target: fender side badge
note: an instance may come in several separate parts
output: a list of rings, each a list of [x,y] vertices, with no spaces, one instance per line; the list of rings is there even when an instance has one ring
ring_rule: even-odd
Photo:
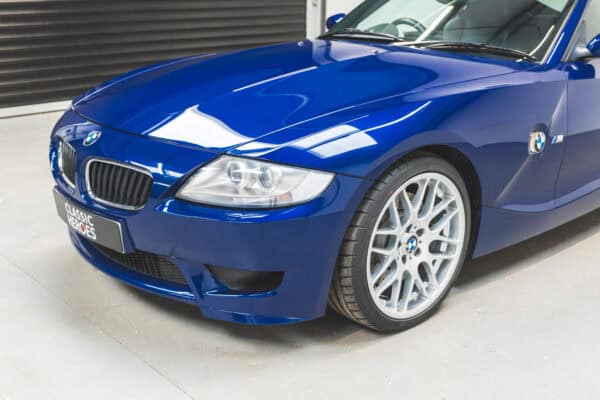
[[[529,143],[529,153],[533,155],[536,154],[541,154],[545,150],[547,142],[547,138],[545,133],[541,131],[536,131],[531,133]]]

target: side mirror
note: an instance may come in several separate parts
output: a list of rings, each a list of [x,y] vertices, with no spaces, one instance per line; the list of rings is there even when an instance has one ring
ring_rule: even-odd
[[[588,43],[587,48],[590,53],[592,57],[600,57],[600,34],[596,36]]]
[[[600,34],[596,36],[585,46],[581,44],[578,45],[574,48],[572,58],[578,60],[595,57],[600,57]]]
[[[326,26],[328,30],[332,29],[335,25],[339,23],[346,15],[347,14],[341,13],[330,16],[326,21]]]

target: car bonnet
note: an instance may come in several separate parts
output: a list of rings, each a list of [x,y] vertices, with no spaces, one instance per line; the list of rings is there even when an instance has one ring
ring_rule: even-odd
[[[178,60],[136,71],[95,88],[74,101],[74,110],[84,118],[102,125],[126,132],[195,146],[210,151],[225,152],[271,134],[363,104],[407,93],[514,72],[514,63],[495,61],[485,61],[433,51],[349,41],[308,40],[300,42],[278,45],[220,55],[206,55]]]

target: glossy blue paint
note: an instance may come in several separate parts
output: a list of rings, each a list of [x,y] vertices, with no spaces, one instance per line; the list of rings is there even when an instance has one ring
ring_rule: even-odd
[[[600,57],[600,34],[599,34],[593,38],[588,44],[587,47],[591,54],[595,57]]]
[[[568,98],[569,116],[566,155],[560,173],[557,186],[557,205],[561,206],[569,203],[593,191],[600,189],[600,160],[597,155],[600,148],[600,128],[597,115],[589,110],[590,105],[600,102],[600,59],[594,58],[585,60],[568,63],[564,66],[569,78],[568,84],[569,90]]]
[[[332,28],[342,20],[346,15],[345,13],[338,13],[327,18],[326,23],[327,30]]]
[[[127,271],[105,259],[81,238],[71,234],[75,246],[88,261],[107,273],[144,290],[198,305],[207,317],[247,323],[290,323],[316,318],[325,312],[328,291],[339,248],[352,216],[374,181],[403,156],[422,148],[460,153],[474,168],[478,179],[467,183],[481,188],[481,199],[474,199],[482,208],[473,257],[484,255],[538,234],[595,209],[600,203],[600,165],[596,154],[600,146],[600,119],[589,108],[600,101],[600,80],[597,73],[598,60],[564,62],[563,57],[588,1],[577,1],[547,58],[541,63],[520,62],[385,44],[339,40],[308,40],[221,55],[206,55],[178,60],[138,70],[91,90],[74,101],[74,107],[61,118],[53,133],[50,157],[56,184],[61,193],[85,208],[124,224],[126,250],[151,252],[171,259],[187,278],[189,289],[152,281]],[[334,183],[318,198],[306,204],[279,210],[230,210],[194,205],[176,199],[174,194],[191,173],[222,154],[249,157],[336,173]],[[144,168],[153,174],[154,184],[148,205],[138,213],[114,209],[95,203],[86,192],[82,172],[89,157],[104,157]],[[283,285],[271,292],[259,294],[234,293],[224,287],[208,272],[207,265],[255,271],[284,271]],[[78,151],[76,189],[71,189],[57,173],[56,149],[59,139],[68,142]],[[546,133],[549,142],[542,154],[528,154],[529,137],[534,130]],[[102,134],[95,144],[85,147],[84,139],[95,130]],[[567,139],[562,143],[551,140],[561,135]]]

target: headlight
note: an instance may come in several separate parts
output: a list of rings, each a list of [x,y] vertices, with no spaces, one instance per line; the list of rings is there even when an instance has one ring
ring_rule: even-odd
[[[178,192],[177,197],[191,202],[225,207],[244,208],[274,208],[295,205],[309,201],[320,195],[332,182],[334,175],[329,173],[285,166],[271,163],[227,156],[223,156],[197,171]]]

